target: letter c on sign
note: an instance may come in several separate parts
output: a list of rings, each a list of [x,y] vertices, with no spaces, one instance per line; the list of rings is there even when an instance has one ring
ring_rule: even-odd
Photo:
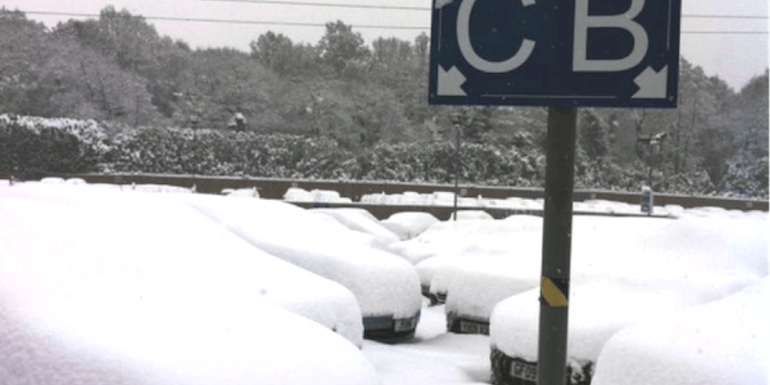
[[[535,42],[528,39],[523,39],[521,46],[515,55],[508,59],[503,61],[493,62],[482,58],[476,53],[471,44],[469,27],[470,21],[470,16],[476,0],[463,0],[459,8],[457,24],[457,37],[460,50],[467,62],[477,69],[489,73],[503,73],[512,71],[521,66],[527,60],[534,50]],[[535,0],[522,0],[523,6],[529,6],[535,4]]]

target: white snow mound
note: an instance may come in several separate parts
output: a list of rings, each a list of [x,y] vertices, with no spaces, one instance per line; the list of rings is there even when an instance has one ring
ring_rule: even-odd
[[[416,269],[396,255],[371,247],[377,243],[372,236],[351,230],[328,216],[315,214],[287,203],[276,201],[251,199],[247,200],[235,200],[217,196],[188,195],[178,197],[207,217],[221,224],[253,245],[275,256],[343,285],[353,292],[365,317],[391,315],[397,318],[410,318],[419,312],[421,305],[420,287]]]
[[[770,282],[766,278],[738,293],[723,299],[688,309],[674,316],[641,324],[623,330],[611,338],[605,345],[598,359],[592,385],[609,385],[663,384],[676,385],[720,384],[753,385],[768,384],[767,370],[770,359],[770,343],[767,326],[770,322],[770,313],[767,304],[770,299]]]
[[[19,384],[218,384],[287,383],[296,384],[365,384],[378,381],[374,371],[354,344],[331,332],[330,327],[358,342],[363,328],[352,295],[338,285],[319,278],[265,254],[184,205],[154,196],[79,186],[35,184],[0,185],[0,324],[0,384]],[[309,316],[320,314],[320,321],[335,319],[335,324],[325,326],[279,308],[276,304]]]

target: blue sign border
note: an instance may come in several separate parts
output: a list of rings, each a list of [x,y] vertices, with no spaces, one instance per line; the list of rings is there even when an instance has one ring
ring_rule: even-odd
[[[679,45],[681,0],[433,0],[429,90],[429,103],[449,105],[502,105],[579,107],[676,108],[678,95]],[[622,13],[631,12],[633,4],[642,2],[643,6],[630,22],[643,28],[647,41],[643,58],[629,68],[603,70],[599,69],[575,70],[575,41],[576,10],[579,5],[591,22],[598,21],[605,15],[610,22],[618,22]],[[585,42],[585,58],[593,62],[618,60],[631,55],[637,44],[641,45],[629,30],[622,27],[583,26]],[[515,62],[514,57],[528,50],[530,54],[514,69],[506,72],[499,64],[506,61]],[[458,32],[462,17],[467,18],[467,35]]]

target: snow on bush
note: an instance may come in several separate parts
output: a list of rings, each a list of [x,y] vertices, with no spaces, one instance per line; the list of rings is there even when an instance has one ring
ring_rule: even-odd
[[[767,371],[770,354],[767,327],[770,321],[767,304],[770,299],[770,283],[765,278],[742,291],[721,300],[690,308],[675,315],[656,319],[624,329],[607,341],[598,358],[595,375],[591,384],[606,385],[666,384],[673,385],[720,384],[753,385],[768,383]]]
[[[395,255],[372,247],[378,243],[369,235],[348,229],[335,220],[283,202],[257,199],[243,199],[235,200],[217,196],[191,195],[183,198],[185,202],[216,222],[220,223],[253,245],[269,253],[341,284],[349,289],[355,294],[364,317],[379,316],[392,316],[396,318],[411,318],[420,312],[421,304],[419,280],[415,268]]]
[[[110,148],[106,143],[107,137],[102,128],[93,120],[83,121],[68,119],[53,119],[26,117],[22,116],[12,120],[6,115],[0,115],[0,170],[12,172],[23,178],[37,178],[52,173],[96,172]]]
[[[103,150],[108,149],[104,142],[107,136],[103,129],[93,120],[80,120],[65,118],[45,118],[39,117],[19,116],[15,121],[16,124],[39,134],[41,132],[47,129],[52,129],[71,134],[87,145],[94,146]],[[6,113],[0,116],[0,125],[8,125],[13,123]]]
[[[189,208],[169,199],[83,186],[18,184],[0,187],[0,238],[0,379],[1,383],[90,384],[203,384],[228,382],[233,384],[270,383],[377,383],[373,370],[353,344],[330,332],[332,328],[359,345],[363,327],[353,295],[342,287],[265,254]],[[307,317],[289,313],[275,304]]]

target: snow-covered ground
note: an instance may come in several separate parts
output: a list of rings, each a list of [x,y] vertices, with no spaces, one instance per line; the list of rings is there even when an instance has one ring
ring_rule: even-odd
[[[514,287],[523,304],[519,312],[529,325],[530,301],[537,305],[537,295],[503,270],[519,268],[539,274],[540,217],[515,216],[505,220],[465,219],[457,222],[439,222],[423,214],[402,214],[382,223],[358,210],[304,210],[257,198],[253,191],[235,192],[229,198],[200,196],[187,189],[158,186],[87,185],[78,181],[15,184],[0,180],[0,384],[212,384],[271,383],[294,384],[488,384],[491,377],[490,336],[447,333],[446,309],[486,309],[497,302],[484,279],[494,288]],[[672,383],[676,385],[725,383],[727,377],[740,384],[766,384],[767,350],[743,341],[766,341],[766,286],[768,213],[730,211],[714,208],[655,207],[680,219],[575,217],[573,256],[591,263],[576,262],[572,270],[577,280],[591,274],[599,281],[574,284],[575,320],[589,331],[574,334],[589,356],[598,356],[596,378],[606,384]],[[268,254],[302,250],[297,244],[328,250],[349,250],[345,260],[364,260],[363,266],[388,266],[404,282],[379,292],[391,298],[379,303],[305,270],[299,271]],[[351,322],[351,313],[383,310],[421,313],[414,339],[396,343],[360,342],[360,323]],[[419,277],[430,283],[445,268],[449,304],[436,306],[414,296]],[[620,329],[602,334],[590,333],[592,310],[608,312],[596,299],[603,295],[607,302],[629,307],[622,318],[608,316],[595,329]],[[543,201],[516,199],[493,201],[464,197],[462,204],[526,209],[541,206]],[[430,195],[410,194],[382,198],[412,204],[423,199],[442,204],[451,203],[451,192]],[[639,212],[639,206],[593,201],[581,209],[594,212]],[[286,198],[339,201],[333,193],[293,191]],[[634,304],[656,304],[666,318],[634,311]],[[537,339],[534,330],[520,330],[524,342]],[[364,278],[378,288],[380,276],[364,273]],[[518,343],[521,354],[531,359],[530,345]],[[327,273],[338,276],[361,274],[355,269]],[[722,375],[693,375],[717,367]],[[519,261],[521,254],[536,255],[535,261]],[[764,302],[765,307],[749,306],[753,299]],[[624,260],[637,261],[619,271]],[[633,355],[615,353],[633,348]],[[657,262],[666,268],[650,269]],[[578,307],[579,302],[599,305]],[[684,338],[665,339],[676,333]],[[328,271],[340,268],[322,264]]]
[[[367,335],[382,334],[409,334],[413,332],[420,312],[421,302],[419,279],[413,266],[396,255],[382,250],[388,243],[398,240],[397,236],[357,210],[342,210],[333,215],[305,210],[283,202],[248,198],[229,198],[213,195],[193,194],[176,194],[177,198],[215,222],[220,224],[255,247],[312,272],[341,284],[353,292],[360,306]],[[353,230],[346,226],[377,233],[377,235]],[[368,220],[372,225],[365,226]],[[374,231],[379,226],[380,232]]]
[[[673,385],[702,384],[767,384],[770,358],[770,342],[768,330],[770,323],[770,281],[765,278],[736,294],[723,299],[688,309],[680,313],[628,328],[618,333],[607,342],[599,358],[593,384],[600,385],[668,384]]]
[[[303,383],[348,384],[377,383],[378,377],[372,366],[356,347],[362,343],[361,313],[353,295],[339,285],[261,252],[230,232],[182,204],[159,194],[124,193],[112,188],[28,184],[12,186],[0,185],[0,384],[204,384]]]

